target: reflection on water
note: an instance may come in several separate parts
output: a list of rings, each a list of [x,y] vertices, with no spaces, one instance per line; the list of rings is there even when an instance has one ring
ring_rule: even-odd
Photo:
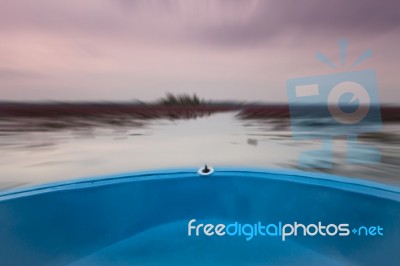
[[[17,186],[90,176],[159,168],[182,167],[196,167],[207,163],[214,166],[239,166],[273,168],[299,168],[298,157],[305,150],[318,149],[322,144],[316,139],[294,140],[290,131],[290,124],[288,118],[248,119],[239,118],[236,112],[214,114],[210,116],[184,120],[154,119],[149,120],[125,117],[110,117],[107,122],[92,119],[16,118],[3,119],[0,123],[0,165],[1,169],[0,190]],[[347,139],[337,138],[333,143],[333,167],[329,169],[312,170],[376,180],[388,183],[400,184],[398,173],[400,169],[400,124],[387,123],[381,132],[365,134],[359,139],[361,143],[373,145],[381,150],[381,163],[371,164],[350,164],[346,161],[347,147]],[[321,157],[320,160],[330,159]]]

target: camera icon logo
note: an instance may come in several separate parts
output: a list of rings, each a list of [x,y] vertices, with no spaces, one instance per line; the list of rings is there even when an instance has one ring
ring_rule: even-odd
[[[299,162],[301,167],[331,168],[333,159],[332,140],[336,137],[347,137],[347,162],[352,163],[368,163],[380,161],[380,152],[374,147],[360,143],[357,139],[359,134],[379,131],[382,127],[376,74],[374,70],[361,70],[307,77],[290,79],[287,82],[287,91],[291,123],[292,134],[295,139],[302,140],[311,140],[318,139],[322,141],[322,147],[318,150],[305,151],[300,155]],[[322,61],[331,65],[330,60],[324,57]],[[321,59],[321,54],[317,54],[317,58]]]

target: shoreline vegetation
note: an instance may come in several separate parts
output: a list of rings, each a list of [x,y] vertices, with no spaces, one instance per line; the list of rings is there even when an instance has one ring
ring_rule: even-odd
[[[238,112],[237,116],[241,119],[264,119],[273,118],[277,119],[290,117],[288,105],[284,104],[252,103],[228,101],[206,101],[201,99],[196,95],[186,95],[188,94],[175,95],[168,93],[165,97],[157,101],[148,103],[139,101],[125,102],[0,102],[0,118],[22,117],[25,118],[50,118],[65,117],[88,118],[119,116],[129,117],[133,119],[156,119],[160,118],[171,119],[187,119],[205,116],[220,112],[229,112],[234,111]],[[380,106],[382,119],[385,122],[400,122],[400,106],[387,106]],[[318,113],[319,106],[304,106],[300,108],[305,108],[309,109],[309,113]]]

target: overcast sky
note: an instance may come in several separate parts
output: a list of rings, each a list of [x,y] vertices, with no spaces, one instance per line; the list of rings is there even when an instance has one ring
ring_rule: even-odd
[[[197,93],[201,98],[223,100],[286,101],[285,82],[290,78],[372,68],[377,71],[381,102],[395,102],[400,101],[400,0],[329,1],[319,0],[290,1],[280,0],[51,0],[0,0],[0,100],[128,100],[132,99],[153,100],[162,97],[166,92],[183,93]],[[315,59],[316,52],[320,51],[341,67],[338,40],[345,37],[349,42],[347,65],[333,70]],[[374,56],[355,68],[350,66],[366,49],[372,49]]]

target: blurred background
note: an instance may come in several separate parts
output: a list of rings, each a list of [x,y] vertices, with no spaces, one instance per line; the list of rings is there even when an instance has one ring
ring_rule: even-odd
[[[398,72],[400,68],[398,46],[400,35],[400,3],[396,0],[349,2],[344,0],[325,2],[314,0],[293,1],[261,0],[118,0],[58,1],[50,0],[18,1],[0,1],[0,189],[82,177],[148,169],[208,165],[218,166],[252,166],[270,168],[285,168],[318,171],[374,180],[398,185],[400,128],[397,104],[400,99]],[[381,161],[369,164],[348,164],[347,159],[347,136],[337,137],[333,140],[333,163],[330,169],[304,168],[298,164],[299,155],[306,150],[318,149],[321,145],[320,139],[296,140],[292,138],[286,91],[286,81],[291,78],[329,74],[374,68],[377,77],[383,125],[382,131],[361,134],[359,142],[377,147],[381,154]],[[349,40],[346,61],[342,61],[338,41],[342,38]],[[332,68],[315,59],[316,52],[322,52],[336,66]],[[369,48],[374,55],[356,66],[352,64]],[[311,133],[322,124],[325,118],[319,116],[308,129]]]

